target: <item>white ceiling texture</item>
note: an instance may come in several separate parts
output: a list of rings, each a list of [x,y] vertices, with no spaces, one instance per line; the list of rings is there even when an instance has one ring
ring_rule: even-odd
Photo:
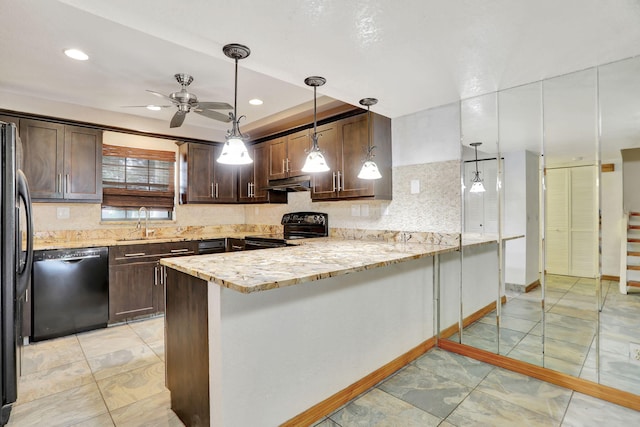
[[[356,105],[362,97],[376,97],[380,101],[372,110],[393,118],[443,104],[640,54],[640,1],[625,0],[291,0],[187,0],[1,0],[0,7],[0,108],[47,105],[50,110],[58,101],[74,108],[103,112],[106,121],[157,123],[162,133],[221,140],[229,125],[190,113],[182,128],[170,130],[168,124],[174,108],[157,112],[124,106],[157,104],[159,99],[144,90],[149,89],[167,94],[180,89],[172,75],[185,72],[195,77],[189,89],[202,101],[222,101],[233,104],[233,61],[222,54],[222,45],[239,42],[251,48],[251,56],[240,61],[238,113],[247,117],[245,126],[292,107],[311,102],[312,90],[304,85],[305,76],[322,75],[328,82],[317,93]],[[83,49],[91,60],[79,63],[63,56],[62,50],[71,47]],[[262,98],[263,106],[249,106],[248,99]]]

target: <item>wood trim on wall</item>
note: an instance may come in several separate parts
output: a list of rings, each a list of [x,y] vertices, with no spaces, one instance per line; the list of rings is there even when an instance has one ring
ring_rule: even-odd
[[[540,286],[540,281],[541,280],[537,279],[536,280],[525,287],[525,293],[527,293],[531,291]]]
[[[440,340],[439,348],[462,355],[515,372],[582,393],[619,405],[635,410],[640,412],[640,396],[604,385],[538,366],[476,348],[446,340]]]
[[[482,318],[482,317],[496,309],[496,303],[495,301],[475,312],[463,319],[463,328],[466,327]],[[459,327],[458,322],[444,329],[440,333],[440,339],[446,339],[450,337],[459,331]],[[505,296],[501,296],[501,303],[505,304],[507,300]]]
[[[601,278],[601,280],[616,281],[620,282],[620,277],[618,276],[606,275],[602,275]]]
[[[601,167],[601,172],[611,172],[615,171],[615,164],[613,163],[609,163],[605,164],[602,164]]]
[[[347,387],[282,424],[281,427],[292,427],[304,425],[310,425],[326,416],[377,384],[392,374],[427,352],[436,345],[435,337],[432,337],[368,375]]]

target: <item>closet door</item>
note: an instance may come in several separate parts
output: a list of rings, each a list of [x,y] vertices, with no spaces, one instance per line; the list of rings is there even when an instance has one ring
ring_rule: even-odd
[[[597,240],[595,197],[595,167],[591,166],[570,168],[571,175],[570,236],[570,275],[582,277],[595,277],[597,262],[596,240]]]
[[[569,275],[569,269],[569,184],[570,174],[568,169],[563,168],[561,169],[547,169],[545,174],[546,198],[546,272],[552,274]]]

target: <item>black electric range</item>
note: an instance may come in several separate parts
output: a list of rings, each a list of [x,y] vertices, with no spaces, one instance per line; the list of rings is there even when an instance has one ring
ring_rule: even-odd
[[[245,250],[260,249],[274,247],[282,247],[287,246],[287,240],[303,239],[310,238],[324,237],[328,236],[328,214],[315,212],[294,212],[283,215],[281,222],[283,226],[283,233],[256,235],[245,237]]]

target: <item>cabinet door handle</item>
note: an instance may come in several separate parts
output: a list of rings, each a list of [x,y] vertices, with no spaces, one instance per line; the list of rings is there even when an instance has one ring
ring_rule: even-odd
[[[147,254],[143,252],[139,252],[141,253],[127,253],[123,255],[126,257],[131,257],[144,256]]]
[[[218,184],[217,181],[214,185],[215,190],[215,194],[214,198],[216,198],[217,200],[218,196]]]
[[[158,284],[158,265],[154,266],[154,286],[157,286]]]
[[[282,161],[282,170],[283,172],[287,172],[286,159],[283,158]]]
[[[180,253],[189,252],[189,249],[187,248],[184,248],[180,249],[171,249],[170,252],[173,253]]]
[[[166,266],[162,265],[161,267],[160,265],[160,278],[161,284],[166,285]]]
[[[211,196],[212,198],[216,197],[214,195],[214,184],[212,181],[211,186]]]
[[[289,168],[290,161],[287,157],[286,162],[286,172],[290,172],[290,166]]]
[[[62,174],[58,174],[57,176],[56,185],[56,192],[62,192]]]
[[[64,193],[70,192],[70,174],[66,174],[65,177],[65,184]]]
[[[335,172],[333,172],[332,187],[332,191],[335,192],[337,187],[336,186],[336,179],[337,177]]]
[[[342,190],[341,176],[341,172],[339,170],[337,173],[337,182],[338,182],[337,186],[337,190],[338,192]]]
[[[252,197],[251,192],[251,183],[247,183],[247,195],[249,198]]]

